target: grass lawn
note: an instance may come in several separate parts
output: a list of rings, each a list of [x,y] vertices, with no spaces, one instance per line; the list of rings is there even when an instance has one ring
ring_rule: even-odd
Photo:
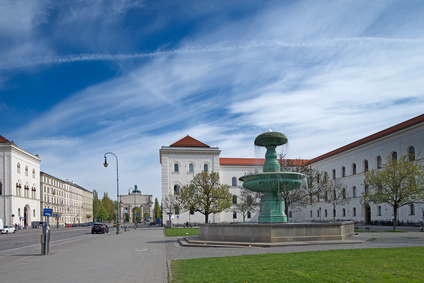
[[[199,228],[166,228],[164,229],[165,233],[165,236],[184,236],[195,235],[199,235]]]
[[[410,248],[391,248],[340,250],[334,250],[292,253],[253,255],[228,257],[179,260],[172,262],[173,282],[298,282],[424,282],[424,247],[412,247]]]

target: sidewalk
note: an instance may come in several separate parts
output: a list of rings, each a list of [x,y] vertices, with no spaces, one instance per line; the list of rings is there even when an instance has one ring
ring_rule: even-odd
[[[6,257],[11,261],[0,266],[0,277],[2,282],[77,282],[81,283],[88,282],[168,282],[165,249],[165,241],[162,228],[140,228],[135,230],[131,229],[118,235],[114,234],[116,230],[112,228],[109,234],[101,235],[91,235],[85,239],[63,244],[50,244],[50,255],[40,256],[40,245],[13,255],[1,256]]]

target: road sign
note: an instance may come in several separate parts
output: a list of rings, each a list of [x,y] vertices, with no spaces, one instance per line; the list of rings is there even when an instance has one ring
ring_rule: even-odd
[[[52,211],[53,209],[44,208],[43,212],[43,216],[51,217],[53,212]]]

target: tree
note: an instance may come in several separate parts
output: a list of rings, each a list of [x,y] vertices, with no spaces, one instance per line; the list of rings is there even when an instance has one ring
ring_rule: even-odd
[[[171,221],[171,215],[175,213],[175,209],[178,208],[178,203],[177,199],[175,195],[167,195],[163,198],[162,202],[162,206],[166,214],[167,212],[168,216],[168,220]]]
[[[205,223],[208,223],[209,214],[214,213],[218,213],[229,209],[232,205],[232,195],[229,190],[229,186],[224,184],[219,184],[219,175],[216,171],[211,173],[205,172],[201,172],[195,176],[189,184],[182,187],[177,197],[180,207],[186,210],[190,210],[199,212],[205,216]]]
[[[336,207],[346,202],[346,185],[338,179],[334,179],[332,180],[326,181],[326,183],[324,187],[323,185],[323,190],[324,198],[325,202],[330,203],[333,209],[333,221],[335,221],[336,215]]]
[[[424,167],[420,161],[410,161],[410,156],[406,155],[397,160],[389,156],[381,169],[377,169],[366,172],[364,182],[366,189],[363,195],[363,203],[386,203],[392,206],[394,218],[393,225],[393,230],[396,230],[398,209],[403,206],[410,205],[417,203],[424,203]]]
[[[100,204],[100,200],[98,198],[98,194],[96,190],[93,190],[93,219],[94,221],[98,219],[99,209]]]
[[[115,211],[114,202],[108,197],[108,193],[105,192],[103,197],[101,201],[101,205],[106,211],[108,215],[104,220],[113,220],[115,216]]]
[[[158,199],[156,198],[155,197],[154,213],[153,211],[154,215],[154,220],[159,219],[163,218],[161,216],[162,214],[161,209],[159,205]]]
[[[103,206],[100,206],[99,208],[98,219],[101,219],[101,221],[107,220],[109,216],[106,210]]]
[[[240,194],[237,199],[237,203],[235,204],[234,205],[234,211],[241,214],[243,217],[243,222],[245,222],[245,218],[250,211],[250,213],[257,210],[259,206],[260,200],[260,194],[258,193],[253,192],[244,188],[245,187],[241,187],[240,190]]]

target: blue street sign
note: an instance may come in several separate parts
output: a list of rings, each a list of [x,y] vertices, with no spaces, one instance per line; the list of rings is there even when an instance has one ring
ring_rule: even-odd
[[[43,212],[43,216],[51,217],[52,215],[52,213],[53,209],[44,208]]]

